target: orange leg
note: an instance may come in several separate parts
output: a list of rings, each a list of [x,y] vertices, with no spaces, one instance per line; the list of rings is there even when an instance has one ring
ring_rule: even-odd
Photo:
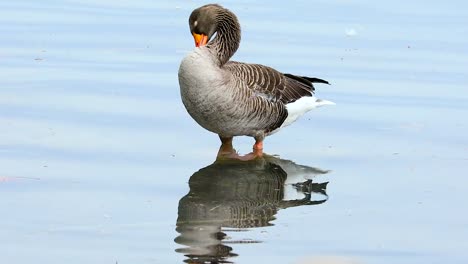
[[[256,142],[254,146],[253,152],[250,153],[242,156],[239,155],[233,147],[232,143],[233,137],[224,137],[220,136],[221,143],[222,143],[218,152],[218,154],[217,158],[220,159],[232,159],[246,161],[252,160],[262,156],[263,154],[263,139],[256,139]]]
[[[229,144],[232,145],[232,143],[233,137],[225,137],[219,136],[220,139],[223,145],[225,144]]]
[[[253,146],[253,153],[257,156],[261,157],[263,154],[263,138],[255,138],[256,141],[254,145]]]
[[[263,150],[263,141],[261,140],[256,140],[255,144],[253,145],[253,149],[256,150]]]
[[[234,152],[236,152],[234,151],[232,143],[233,137],[225,137],[219,136],[222,143],[219,150],[218,155],[228,154]]]

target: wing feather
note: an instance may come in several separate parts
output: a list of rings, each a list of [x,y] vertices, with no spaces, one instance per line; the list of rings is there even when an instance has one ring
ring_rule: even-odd
[[[257,95],[273,102],[281,102],[285,104],[291,103],[305,96],[312,96],[315,90],[313,83],[329,83],[325,80],[303,76],[298,76],[290,74],[284,74],[270,67],[258,64],[252,64],[230,61],[224,65],[224,68],[247,85],[247,87],[253,91]]]
[[[321,79],[282,73],[270,67],[258,64],[252,64],[229,61],[222,67],[232,74],[237,82],[243,83],[242,87],[247,87],[258,100],[263,102],[256,102],[264,105],[272,104],[276,105],[274,111],[277,113],[272,116],[265,117],[266,122],[265,127],[266,131],[270,132],[280,127],[288,115],[286,105],[306,96],[312,96],[315,90],[312,83],[318,82],[323,83],[329,83]],[[254,107],[255,111],[252,114],[251,119],[263,114],[260,112],[261,107]]]

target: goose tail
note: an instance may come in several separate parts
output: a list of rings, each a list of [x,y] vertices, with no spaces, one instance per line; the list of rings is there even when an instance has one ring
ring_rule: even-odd
[[[288,115],[286,119],[283,123],[281,127],[284,127],[289,125],[296,121],[299,117],[303,115],[307,112],[315,108],[320,107],[326,105],[335,105],[335,103],[331,101],[316,98],[315,96],[310,96],[312,97],[307,96],[309,97],[303,97],[296,101],[288,104],[286,104],[287,112],[288,110]]]

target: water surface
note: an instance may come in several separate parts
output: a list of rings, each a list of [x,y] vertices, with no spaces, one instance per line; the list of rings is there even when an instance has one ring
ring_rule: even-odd
[[[320,108],[265,141],[265,151],[276,157],[246,164],[233,164],[214,161],[219,143],[216,136],[202,129],[188,116],[179,98],[177,72],[180,61],[194,46],[187,24],[190,11],[205,3],[181,1],[163,3],[152,1],[25,0],[0,3],[0,227],[0,260],[5,263],[179,263],[189,259],[228,261],[236,263],[419,263],[466,263],[468,259],[468,214],[464,211],[468,190],[465,177],[468,167],[467,109],[468,7],[464,1],[396,1],[376,4],[371,1],[308,1],[256,3],[245,1],[219,2],[237,13],[243,28],[243,39],[235,60],[266,64],[282,71],[323,78],[333,85],[317,85],[317,96],[336,102],[337,106]],[[235,141],[236,148],[243,154],[251,150],[252,139],[240,138]]]

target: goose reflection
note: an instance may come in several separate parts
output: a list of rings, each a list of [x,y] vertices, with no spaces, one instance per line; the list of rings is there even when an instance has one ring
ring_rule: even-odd
[[[307,205],[315,205],[323,203],[328,199],[326,192],[327,182],[317,183],[313,180],[316,176],[328,173],[329,171],[296,164],[291,161],[264,154],[263,157],[254,160],[246,161],[218,159],[212,164],[194,173],[189,180],[190,191],[179,202],[176,231],[180,234],[175,238],[175,242],[185,247],[175,250],[187,256],[186,263],[230,263],[229,258],[236,255],[230,245],[238,243],[254,243],[260,241],[233,241],[227,236],[227,232],[241,231],[247,228],[270,226],[279,209]]]

